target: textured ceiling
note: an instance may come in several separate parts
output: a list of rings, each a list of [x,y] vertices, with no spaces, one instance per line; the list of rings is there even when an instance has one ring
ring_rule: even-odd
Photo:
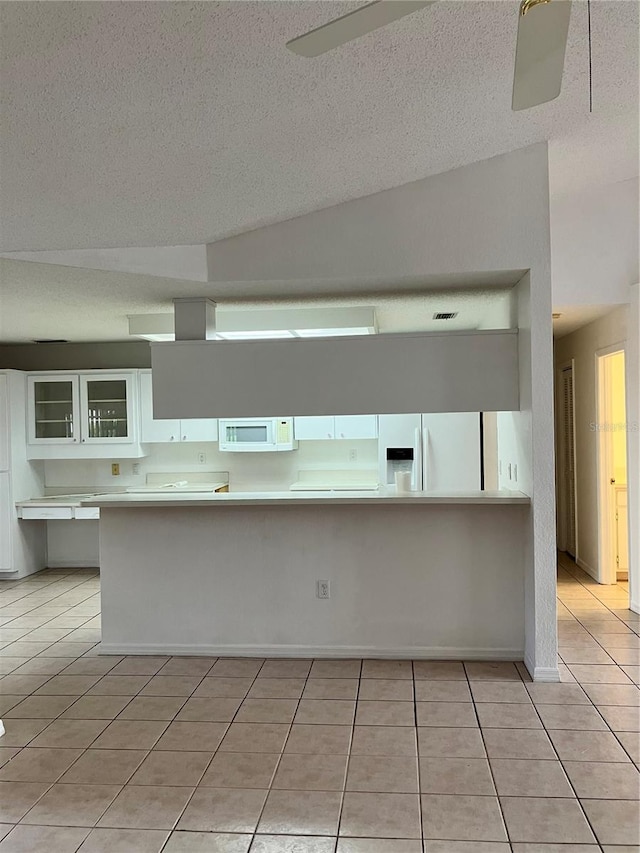
[[[341,281],[324,282],[312,281],[302,283],[272,282],[213,284],[98,270],[86,270],[24,261],[0,260],[0,343],[23,343],[38,339],[63,339],[76,342],[129,340],[127,314],[172,313],[174,296],[208,296],[217,300],[220,306],[237,308],[268,307],[373,305],[377,308],[379,331],[406,331],[442,328],[431,320],[435,311],[459,311],[459,317],[446,328],[462,329],[509,326],[509,293],[524,271],[512,271],[467,277],[442,276],[396,282],[349,282],[351,297],[330,295],[340,291]]]
[[[313,61],[297,57],[283,47],[288,39],[358,6],[360,2],[263,2],[109,2],[3,3],[0,52],[3,93],[1,239],[2,251],[200,244],[410,181],[550,138],[552,192],[560,194],[582,188],[586,183],[607,183],[637,175],[638,3],[603,0],[592,1],[594,113],[588,113],[587,3],[574,0],[563,91],[556,102],[516,114],[510,108],[518,2],[440,2]]]

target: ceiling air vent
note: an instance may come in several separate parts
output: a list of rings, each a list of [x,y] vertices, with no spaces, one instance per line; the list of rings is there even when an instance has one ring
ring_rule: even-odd
[[[437,312],[433,314],[433,320],[449,320],[453,319],[458,316],[458,312]]]

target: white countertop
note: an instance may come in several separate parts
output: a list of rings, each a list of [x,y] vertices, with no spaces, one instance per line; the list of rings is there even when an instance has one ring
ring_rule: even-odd
[[[20,508],[77,507],[89,500],[108,498],[115,498],[120,499],[129,494],[146,498],[157,494],[159,497],[172,496],[179,494],[187,494],[191,497],[198,495],[211,493],[228,485],[227,480],[204,485],[194,484],[194,488],[190,491],[184,486],[165,485],[161,486],[148,485],[136,487],[127,487],[127,490],[105,493],[98,491],[60,495],[43,496],[16,502],[16,507]]]
[[[101,493],[95,492],[87,493],[67,495],[55,495],[39,497],[16,502],[16,507],[73,507],[80,506],[82,501],[96,497]]]
[[[211,493],[204,494],[184,493],[138,494],[134,493],[98,495],[81,501],[81,506],[97,506],[106,508],[141,507],[202,507],[214,505],[249,506],[270,506],[340,504],[420,504],[495,505],[530,504],[530,498],[520,491],[478,491],[442,493],[438,492],[413,492],[400,494],[386,491],[248,492]]]

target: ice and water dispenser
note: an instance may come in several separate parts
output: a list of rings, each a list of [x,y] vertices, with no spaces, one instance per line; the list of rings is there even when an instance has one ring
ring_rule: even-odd
[[[386,485],[395,485],[399,492],[407,492],[415,488],[414,483],[414,448],[410,447],[386,447]]]

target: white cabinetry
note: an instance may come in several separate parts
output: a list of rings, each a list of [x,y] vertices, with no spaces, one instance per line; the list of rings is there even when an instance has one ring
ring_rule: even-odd
[[[8,471],[0,471],[0,572],[12,572],[12,508],[10,482],[10,475]]]
[[[355,416],[330,416],[314,417],[306,416],[294,418],[294,437],[298,440],[350,439],[361,439],[376,438],[378,434],[377,416],[373,415]]]
[[[146,443],[196,442],[212,442],[218,440],[218,419],[154,419],[153,414],[152,375],[151,371],[141,371],[140,379],[141,442]]]
[[[46,532],[43,525],[21,526],[16,508],[16,503],[42,493],[44,486],[41,466],[27,461],[25,429],[25,417],[26,381],[25,374],[17,371],[2,371],[0,375],[0,577],[20,577],[42,569],[46,563]]]
[[[373,415],[364,415],[360,416],[335,416],[335,438],[340,439],[362,439],[377,438],[378,433],[377,416]]]
[[[335,438],[335,418],[332,416],[322,416],[308,417],[294,417],[294,438],[297,440],[316,440],[331,439]]]
[[[95,458],[136,457],[142,455],[138,442],[138,401],[137,386],[138,372],[134,370],[116,373],[98,370],[72,373],[64,371],[29,375],[27,381],[28,393],[27,420],[28,458]]]

